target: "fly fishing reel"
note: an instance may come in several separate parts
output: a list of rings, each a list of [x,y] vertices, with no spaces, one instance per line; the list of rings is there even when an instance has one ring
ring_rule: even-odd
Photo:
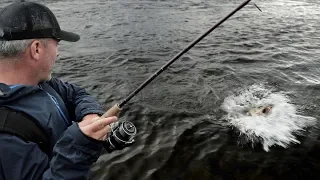
[[[103,143],[104,147],[108,153],[110,153],[115,150],[122,150],[122,149],[131,145],[134,143],[134,138],[136,134],[137,131],[136,128],[133,123],[132,123],[128,121],[124,121],[122,122],[117,122],[110,124],[111,130],[111,132],[107,134],[107,140]]]

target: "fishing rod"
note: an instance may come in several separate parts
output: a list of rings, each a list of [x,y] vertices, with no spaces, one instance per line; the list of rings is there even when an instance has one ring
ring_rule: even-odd
[[[101,116],[103,117],[118,116],[122,107],[138,93],[165,70],[173,63],[193,47],[205,37],[220,25],[228,19],[238,11],[248,4],[252,0],[246,0],[225,17],[204,33],[192,42],[169,61],[158,70],[131,93],[120,103],[115,105],[109,109],[106,113]],[[112,123],[110,126],[112,131],[108,134],[106,142],[104,144],[105,149],[110,152],[116,149],[122,149],[128,146],[134,142],[134,137],[136,133],[136,129],[133,123],[128,121]],[[255,3],[254,5],[261,11],[261,10]]]

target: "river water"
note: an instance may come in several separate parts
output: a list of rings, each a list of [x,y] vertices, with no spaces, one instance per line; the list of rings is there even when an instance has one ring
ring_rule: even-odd
[[[161,180],[167,179],[320,179],[320,136],[319,125],[320,113],[318,108],[320,104],[320,67],[319,63],[320,51],[320,2],[315,0],[256,0],[255,3],[261,8],[262,13],[251,3],[237,13],[193,48],[125,105],[120,115],[120,120],[128,120],[134,123],[138,130],[135,144],[121,151],[116,151],[110,154],[103,152],[97,163],[93,165],[91,179]],[[56,64],[54,75],[64,80],[75,83],[85,88],[107,109],[124,98],[177,53],[239,5],[242,0],[130,0],[45,0],[37,2],[45,3],[56,15],[63,29],[78,32],[82,39],[77,43],[62,42],[60,48],[60,58]],[[242,110],[263,105],[270,105],[274,107],[269,117],[248,117]],[[8,4],[12,0],[5,0],[0,6]]]

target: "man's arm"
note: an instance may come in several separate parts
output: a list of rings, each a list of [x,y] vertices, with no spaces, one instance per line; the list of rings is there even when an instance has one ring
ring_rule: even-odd
[[[31,142],[27,142],[15,136],[4,133],[0,133],[0,178],[11,180],[30,179],[43,179],[47,180],[52,179],[61,179],[65,180],[72,179],[87,179],[91,165],[98,159],[102,148],[102,144],[100,140],[105,140],[105,134],[111,130],[109,124],[117,120],[115,116],[109,118],[105,118],[93,121],[89,124],[81,122],[82,123],[74,123],[66,130],[53,148],[53,155],[50,161],[46,154],[40,150],[37,144]]]
[[[75,122],[80,122],[84,117],[85,115],[92,114],[97,114],[102,115],[104,112],[99,104],[92,96],[88,94],[84,88],[81,88],[73,84],[67,83],[69,82],[64,82],[56,78],[52,78],[51,80],[47,82],[62,98],[70,112],[71,109],[75,114],[76,118]]]

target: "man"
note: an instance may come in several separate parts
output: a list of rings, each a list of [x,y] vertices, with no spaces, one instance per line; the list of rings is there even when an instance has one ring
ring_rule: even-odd
[[[73,42],[78,41],[80,37],[73,33],[62,31],[53,13],[46,7],[37,3],[27,2],[17,2],[3,8],[0,12],[0,107],[22,113],[32,118],[44,131],[49,139],[49,153],[44,152],[37,143],[25,140],[14,133],[2,132],[0,127],[0,179],[14,180],[19,179],[86,179],[92,164],[97,160],[102,149],[102,143],[106,138],[106,134],[111,131],[109,124],[116,121],[117,117],[97,118],[104,113],[99,105],[83,89],[76,86],[51,77],[51,72],[57,56],[58,42],[64,40]],[[26,122],[15,118],[18,125]],[[0,118],[6,118],[2,113]]]

